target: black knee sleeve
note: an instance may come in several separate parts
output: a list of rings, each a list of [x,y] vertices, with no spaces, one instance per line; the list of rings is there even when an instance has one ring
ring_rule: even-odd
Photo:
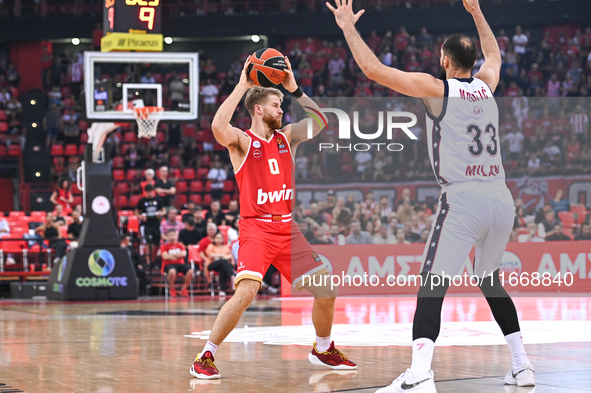
[[[422,280],[422,284],[418,294],[417,305],[413,322],[413,340],[420,338],[428,338],[435,342],[440,332],[442,306],[445,295],[450,283],[444,282],[441,276],[430,274],[432,273],[421,273]]]
[[[479,287],[486,299],[493,315],[505,336],[516,332],[520,330],[519,323],[515,306],[509,295],[505,290],[500,281],[498,268],[491,276],[488,276],[480,281]]]

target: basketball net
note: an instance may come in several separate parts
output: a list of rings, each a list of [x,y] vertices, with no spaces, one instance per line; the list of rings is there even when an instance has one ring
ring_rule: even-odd
[[[156,136],[158,124],[162,117],[164,110],[165,109],[161,107],[149,106],[143,107],[137,107],[133,108],[135,118],[137,122],[138,126],[138,137],[143,138],[151,138]]]

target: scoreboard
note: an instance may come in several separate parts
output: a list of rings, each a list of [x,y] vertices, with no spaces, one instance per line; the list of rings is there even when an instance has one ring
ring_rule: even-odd
[[[162,51],[163,47],[161,31],[161,0],[103,0],[103,37],[101,41],[101,51]]]
[[[161,33],[161,11],[160,0],[104,0],[104,6],[103,29],[104,34],[116,32],[125,33],[136,32],[141,32],[155,34]]]

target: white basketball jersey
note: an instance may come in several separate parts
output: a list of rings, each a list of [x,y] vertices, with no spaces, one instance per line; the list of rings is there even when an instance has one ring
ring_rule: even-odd
[[[430,161],[437,180],[440,185],[466,181],[505,182],[505,176],[500,152],[501,148],[499,130],[498,108],[492,92],[488,85],[480,79],[474,78],[467,79],[449,79],[445,81],[445,95],[442,113],[436,118],[427,112],[427,129],[428,149]]]

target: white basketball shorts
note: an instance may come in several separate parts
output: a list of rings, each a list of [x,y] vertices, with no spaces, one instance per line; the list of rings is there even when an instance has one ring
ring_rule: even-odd
[[[431,272],[432,274],[453,276],[459,273],[460,269],[473,247],[475,246],[474,274],[480,277],[487,276],[499,268],[514,223],[515,209],[512,196],[504,182],[488,183],[484,182],[470,181],[471,182],[453,183],[443,187],[433,225],[423,255],[423,272]]]

